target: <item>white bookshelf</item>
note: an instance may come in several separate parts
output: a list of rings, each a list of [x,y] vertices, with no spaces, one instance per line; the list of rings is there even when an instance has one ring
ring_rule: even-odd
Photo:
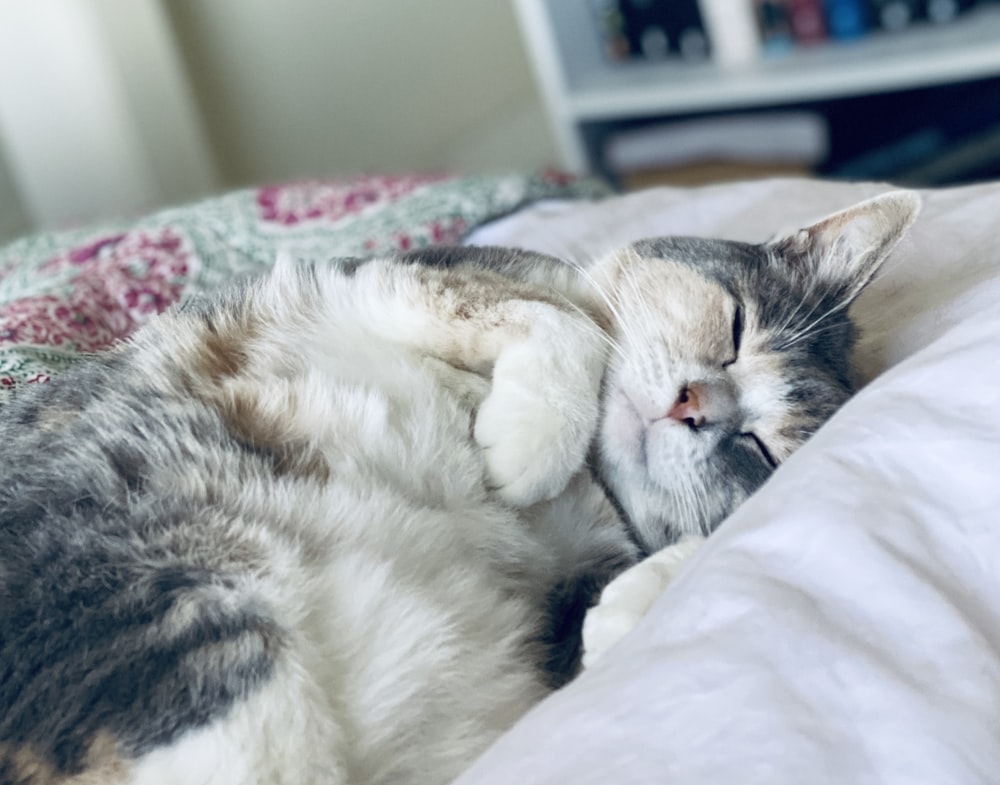
[[[796,50],[781,58],[761,57],[737,68],[677,62],[615,64],[607,60],[588,4],[582,0],[514,0],[518,17],[557,140],[563,166],[580,172],[591,167],[582,133],[585,123],[622,121],[701,112],[737,110],[937,86],[1000,76],[1000,5],[979,6],[945,26],[922,25],[897,33],[876,33],[854,42],[830,43]]]

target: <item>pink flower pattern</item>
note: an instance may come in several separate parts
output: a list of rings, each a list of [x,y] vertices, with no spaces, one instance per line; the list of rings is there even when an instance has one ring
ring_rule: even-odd
[[[553,170],[534,175],[471,177],[420,174],[396,176],[369,175],[346,180],[309,180],[230,193],[202,202],[170,209],[109,230],[75,230],[59,235],[34,235],[0,250],[0,406],[13,397],[22,386],[43,382],[71,366],[82,352],[96,351],[124,337],[185,294],[209,291],[228,280],[267,269],[285,244],[317,258],[379,254],[436,244],[459,242],[469,229],[539,198],[605,194],[607,190]]]
[[[291,226],[310,221],[335,222],[347,216],[397,201],[424,185],[446,179],[447,175],[424,174],[399,176],[369,175],[347,180],[310,180],[265,187],[257,192],[257,207],[262,221]]]
[[[418,233],[400,231],[380,240],[371,237],[363,242],[363,249],[367,254],[385,253],[399,250],[406,251],[416,247],[421,247],[427,244],[458,244],[467,229],[467,223],[462,217],[455,217],[432,221],[425,226],[421,226]]]
[[[150,233],[134,232],[110,236],[64,252],[42,264],[40,271],[51,274],[72,270],[68,291],[62,295],[42,294],[25,297],[0,307],[0,343],[54,346],[89,352],[102,348],[130,333],[152,315],[165,309],[179,298],[191,272],[192,256],[179,235],[169,227]],[[42,374],[27,381],[44,381]]]

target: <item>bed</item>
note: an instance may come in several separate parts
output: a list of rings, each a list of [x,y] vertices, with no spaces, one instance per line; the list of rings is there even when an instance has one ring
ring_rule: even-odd
[[[863,389],[691,558],[639,626],[594,667],[532,711],[459,779],[462,785],[596,783],[953,783],[997,782],[1000,770],[1000,272],[1000,251],[993,232],[1000,216],[1000,184],[926,192],[917,224],[854,308],[863,333],[857,358]],[[584,261],[631,240],[656,234],[695,234],[758,241],[890,188],[882,184],[776,180],[610,195],[600,184],[549,172],[530,177],[382,177],[306,182],[248,190],[130,222],[25,238],[0,251],[0,402],[125,334],[171,302],[267,267],[279,247],[306,255],[357,256],[442,242],[515,245]]]

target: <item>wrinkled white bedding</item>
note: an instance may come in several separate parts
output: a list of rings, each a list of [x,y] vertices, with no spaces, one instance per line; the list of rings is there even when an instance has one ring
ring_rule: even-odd
[[[1000,783],[1000,242],[1000,184],[927,192],[920,219],[853,311],[864,332],[857,359],[869,384],[708,540],[637,628],[593,669],[532,712],[460,779],[461,784],[723,784]],[[718,186],[695,190],[657,189],[594,204],[543,204],[481,229],[470,242],[515,245],[584,260],[643,235],[692,234],[758,241],[888,189],[884,186],[783,180]]]

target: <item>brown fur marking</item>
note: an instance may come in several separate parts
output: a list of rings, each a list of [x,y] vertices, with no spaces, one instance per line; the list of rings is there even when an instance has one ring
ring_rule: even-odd
[[[117,742],[109,734],[102,732],[95,736],[84,758],[82,771],[75,773],[60,772],[50,762],[34,751],[30,745],[14,746],[0,743],[0,776],[2,785],[116,785],[126,781],[130,773],[130,763],[119,755]]]
[[[259,321],[251,315],[243,313],[233,322],[228,321],[220,327],[210,318],[206,318],[202,326],[198,348],[193,359],[197,370],[216,383],[238,375],[248,362],[246,346],[260,331]]]
[[[289,476],[305,479],[311,478],[324,483],[330,479],[330,468],[322,454],[304,439],[288,432],[290,419],[283,411],[276,413],[268,408],[260,398],[262,391],[257,387],[238,388],[234,386],[228,395],[215,402],[227,425],[236,437],[256,450],[271,457],[275,474],[279,476]],[[296,406],[295,394],[290,394],[287,402],[290,409]]]
[[[253,451],[271,458],[274,474],[323,481],[329,480],[330,471],[325,459],[309,442],[305,435],[297,434],[290,428],[293,418],[288,414],[297,405],[293,395],[288,396],[287,406],[279,409],[273,405],[275,391],[253,378],[253,343],[265,330],[262,319],[251,311],[243,311],[231,319],[219,320],[206,319],[194,329],[197,337],[184,364],[194,369],[191,392],[204,402],[217,409],[232,434]]]

